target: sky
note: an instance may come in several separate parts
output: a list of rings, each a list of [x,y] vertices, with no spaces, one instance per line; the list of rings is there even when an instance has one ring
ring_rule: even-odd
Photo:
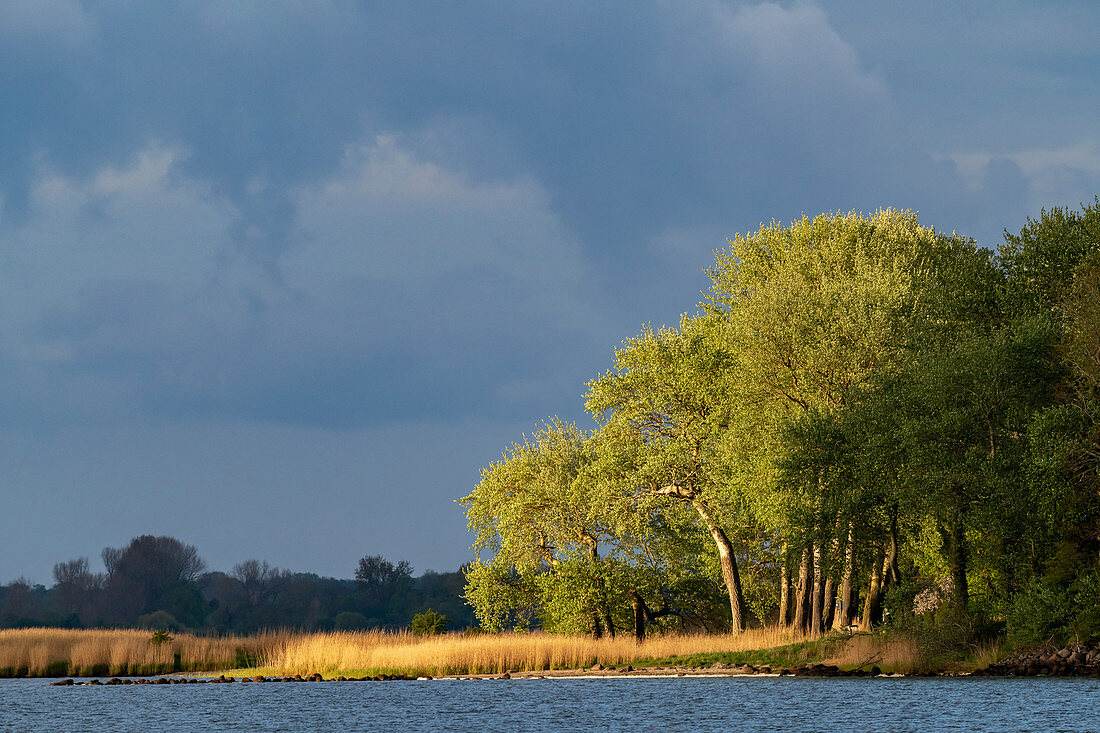
[[[583,408],[584,383],[610,367],[615,346],[647,325],[675,324],[699,302],[713,254],[736,233],[827,211],[915,209],[923,223],[994,247],[1044,207],[1080,205],[1100,193],[1100,12],[1092,0],[886,3],[875,0],[749,3],[716,0],[547,2],[482,1],[220,0],[0,0],[0,583],[23,577],[49,586],[53,564],[120,546],[140,534],[170,535],[195,546],[214,570],[255,557],[282,568],[347,578],[364,554],[411,561],[417,572],[454,570],[473,556],[459,499],[475,487],[481,469],[552,415],[589,427]]]

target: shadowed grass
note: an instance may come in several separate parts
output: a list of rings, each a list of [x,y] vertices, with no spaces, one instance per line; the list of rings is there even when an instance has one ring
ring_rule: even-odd
[[[0,630],[0,677],[143,675],[162,674],[177,671],[205,671],[237,666],[255,659],[266,659],[289,634],[285,633],[268,633],[245,637],[237,636],[214,638],[179,633],[170,641],[158,644],[150,643],[153,634],[147,630],[90,630],[28,628]]]
[[[821,664],[834,665],[844,670],[862,669],[867,670],[875,666],[885,673],[911,673],[923,671],[916,644],[905,637],[897,636],[858,634],[854,636],[831,634],[814,639],[806,639],[783,645],[738,651],[699,653],[639,660],[637,664],[647,666],[663,666],[706,667],[718,663],[792,668],[804,664]]]

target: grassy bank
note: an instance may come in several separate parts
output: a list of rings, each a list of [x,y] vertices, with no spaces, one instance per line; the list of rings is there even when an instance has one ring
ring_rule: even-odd
[[[235,674],[354,676],[389,674],[413,676],[497,674],[509,671],[528,671],[633,665],[637,667],[707,667],[717,663],[780,667],[825,663],[847,669],[879,667],[882,671],[908,673],[926,671],[916,645],[904,637],[880,635],[832,636],[810,639],[779,629],[752,630],[739,635],[656,636],[639,645],[632,637],[593,639],[589,637],[542,634],[446,635],[421,638],[402,632],[267,633],[253,636],[212,638],[181,634],[160,644],[152,643],[150,631],[114,630],[17,629],[0,631],[0,676],[76,676],[139,675],[232,670]],[[956,659],[951,664],[956,670],[984,666],[996,658],[997,650],[991,648],[972,660]]]
[[[790,668],[805,664],[823,664],[834,665],[844,670],[869,669],[874,666],[887,673],[910,673],[923,671],[917,647],[913,642],[903,637],[889,637],[878,634],[849,636],[845,634],[824,636],[816,639],[802,639],[785,644],[752,649],[708,652],[695,652],[689,654],[639,659],[637,664],[645,666],[657,666],[708,667],[717,663],[737,665],[769,666],[775,668]]]

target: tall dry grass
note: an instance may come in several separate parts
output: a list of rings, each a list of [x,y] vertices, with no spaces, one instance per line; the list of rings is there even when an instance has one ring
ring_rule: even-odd
[[[833,651],[831,657],[825,660],[826,664],[836,665],[843,668],[863,667],[868,669],[873,666],[878,666],[881,670],[891,673],[910,673],[921,671],[923,664],[918,644],[914,641],[899,635],[882,636],[878,635],[857,634],[839,644]]]
[[[809,640],[793,631],[774,628],[748,631],[737,635],[676,635],[653,637],[638,645],[631,636],[599,639],[534,632],[471,636],[454,634],[420,638],[405,632],[378,631],[313,633],[275,632],[251,636],[203,637],[180,633],[172,641],[159,645],[150,643],[151,632],[138,630],[78,630],[37,628],[0,630],[0,676],[86,676],[160,674],[173,671],[204,672],[251,666],[265,674],[401,673],[411,675],[488,674],[514,670],[580,669],[597,664],[612,666],[683,655],[764,650]],[[917,645],[902,638],[858,635],[848,639],[823,638],[798,652],[809,661],[831,655],[825,662],[845,667],[876,665],[886,671],[910,672],[920,669]]]
[[[367,632],[332,632],[288,637],[269,659],[270,669],[281,674],[333,673],[339,671],[382,670],[421,675],[498,673],[513,670],[523,671],[585,668],[597,663],[607,666],[626,664],[643,659],[712,652],[731,652],[761,649],[788,644],[801,638],[786,630],[766,629],[748,631],[738,635],[661,636],[649,639],[639,645],[630,635],[596,640],[590,637],[553,635],[540,633],[469,636],[449,635],[419,638],[403,633]]]
[[[217,638],[178,633],[170,642],[151,644],[151,632],[141,630],[80,630],[45,628],[0,629],[0,676],[57,676],[155,674],[173,671],[206,671],[238,666],[242,659],[267,660],[275,649],[282,648],[289,633],[269,633],[246,637],[237,636]]]

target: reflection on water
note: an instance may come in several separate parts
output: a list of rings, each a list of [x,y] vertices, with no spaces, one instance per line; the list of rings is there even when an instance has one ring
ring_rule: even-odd
[[[529,731],[551,729],[627,730],[634,731],[714,730],[752,731],[797,730],[877,731],[986,730],[1100,731],[1100,681],[1089,679],[940,679],[674,678],[648,679],[587,679],[310,683],[266,685],[184,685],[50,688],[48,680],[0,680],[0,730],[113,731],[181,730],[197,731],[406,730]]]

